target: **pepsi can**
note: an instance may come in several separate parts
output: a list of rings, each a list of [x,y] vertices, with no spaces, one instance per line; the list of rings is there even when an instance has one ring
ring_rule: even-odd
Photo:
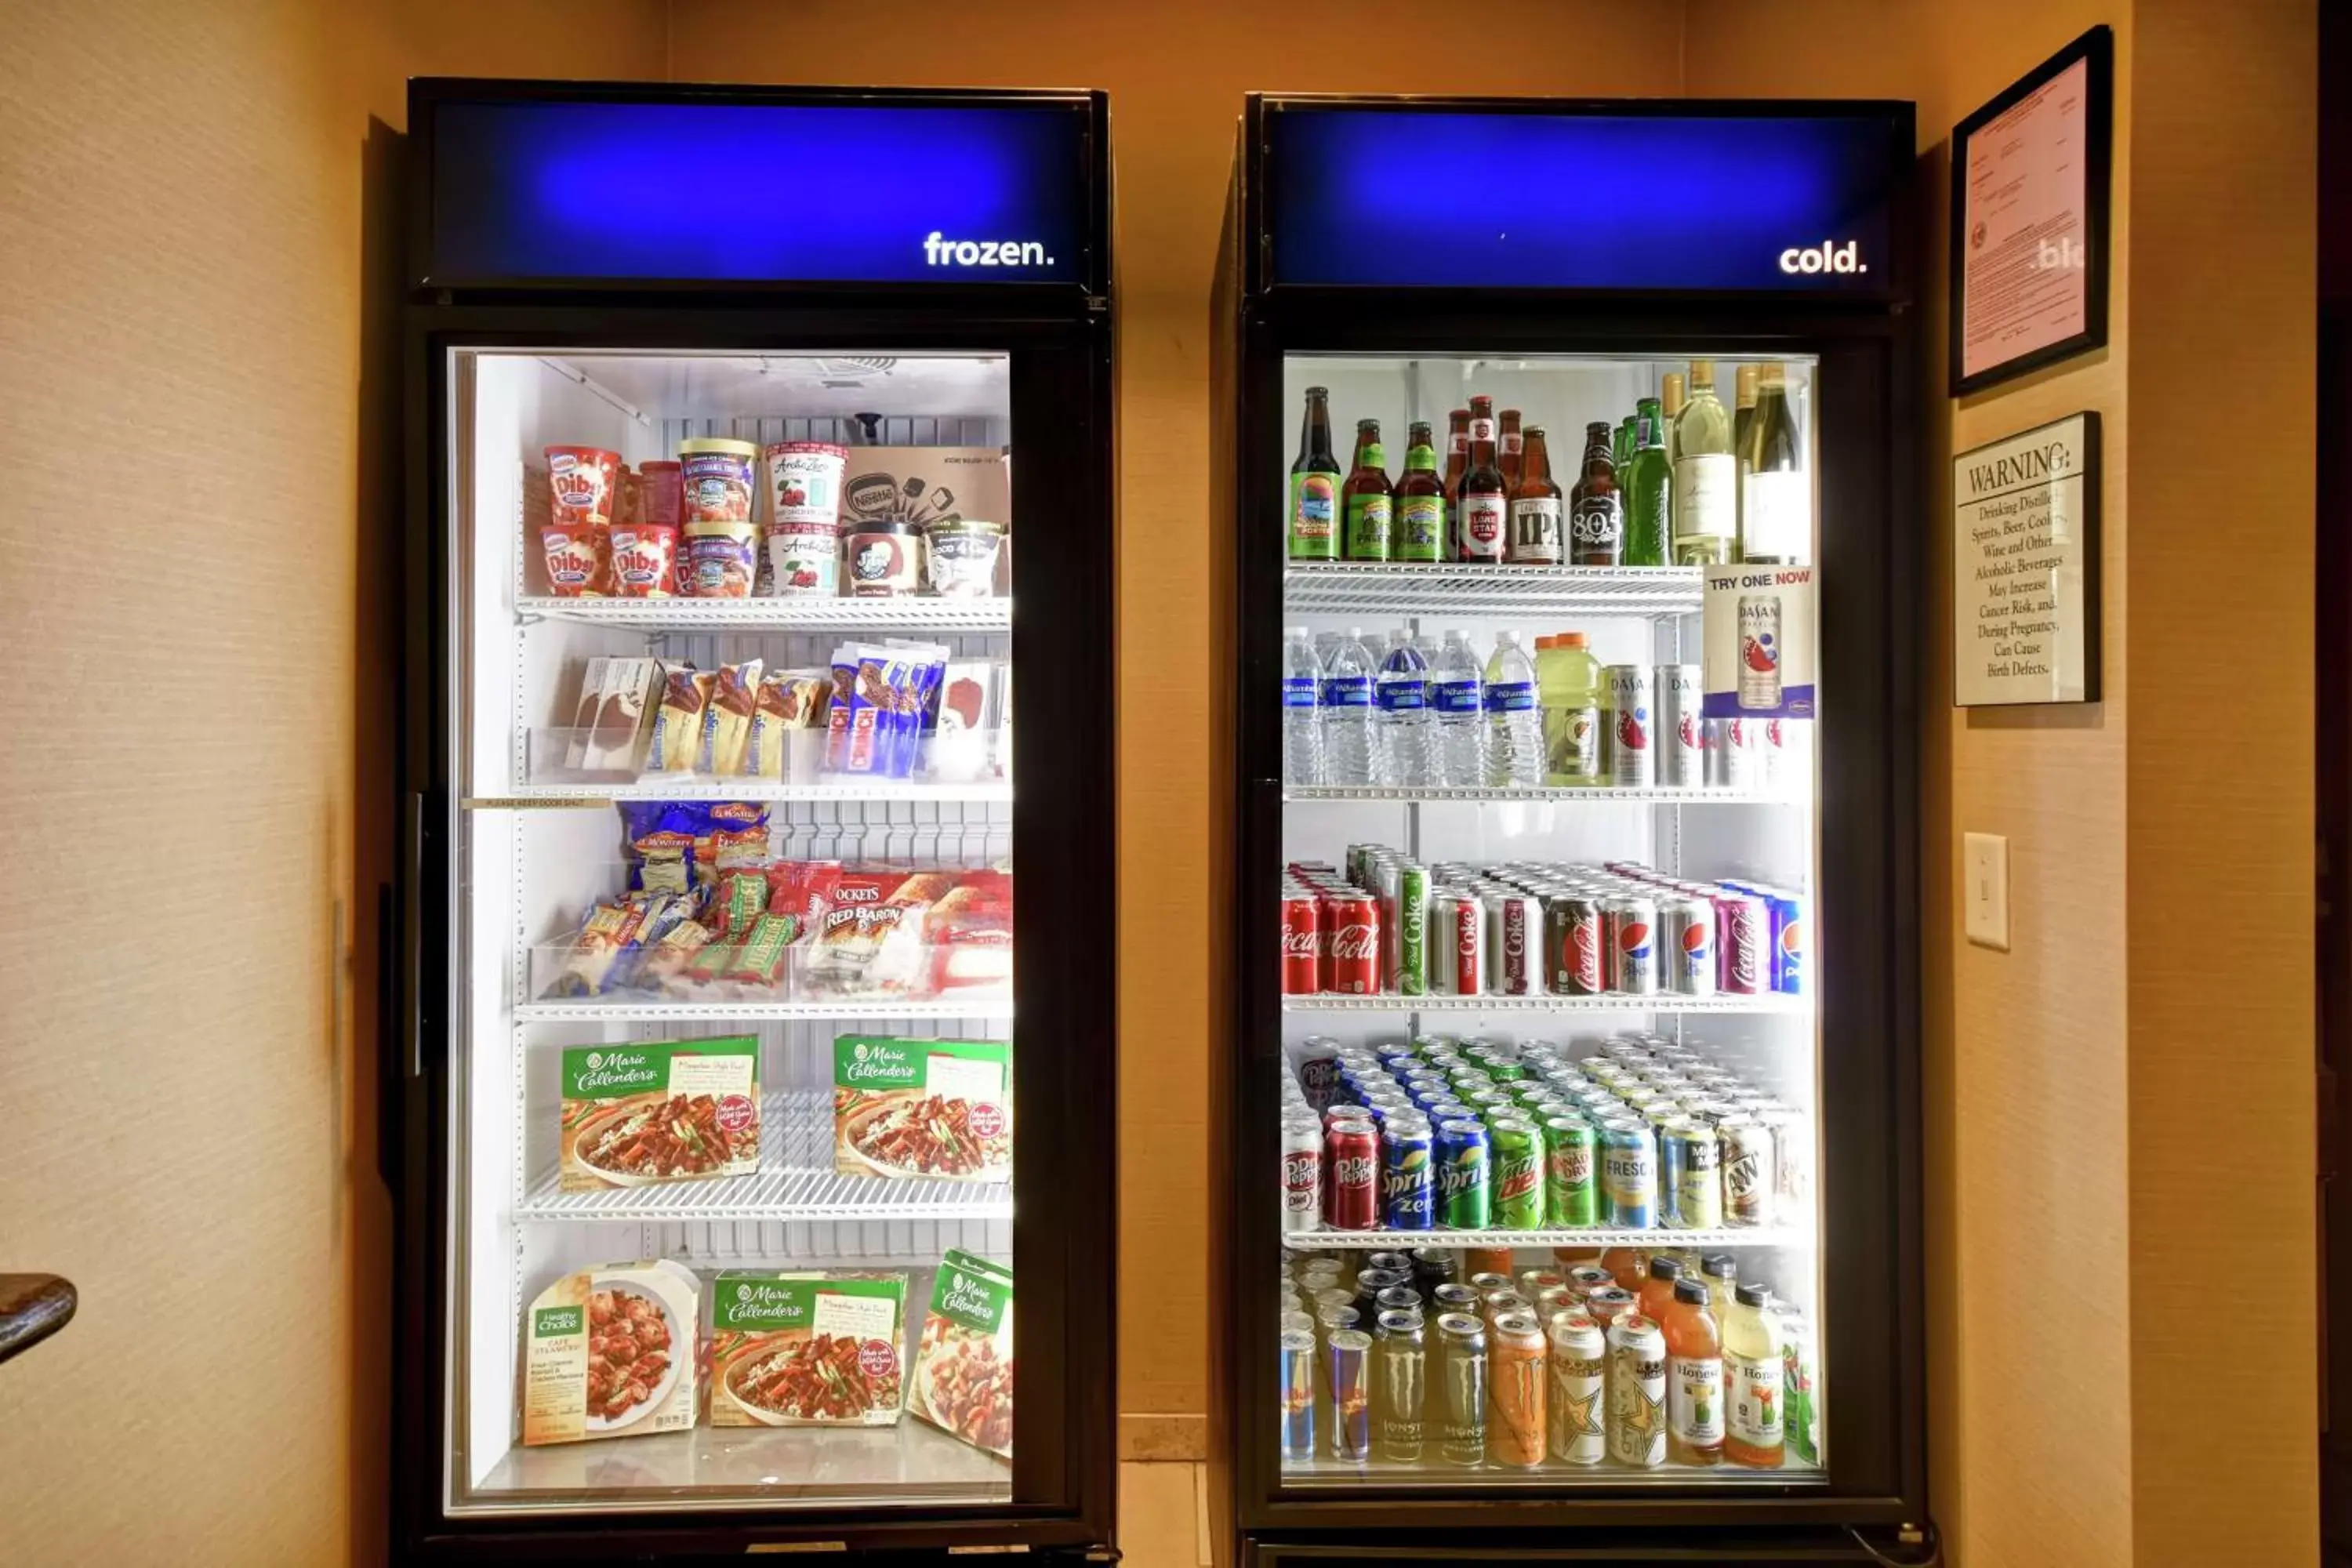
[[[1769,920],[1763,900],[1755,895],[1726,890],[1714,899],[1717,914],[1719,990],[1727,994],[1748,995],[1762,994],[1769,989]]]
[[[1687,995],[1712,995],[1717,990],[1716,908],[1706,900],[1680,896],[1662,900],[1659,907],[1663,989]]]
[[[1657,932],[1658,907],[1652,899],[1630,896],[1609,900],[1604,905],[1609,968],[1608,989],[1614,994],[1653,995],[1658,990],[1659,968]]]
[[[1651,668],[1642,665],[1610,665],[1602,671],[1608,695],[1610,729],[1606,738],[1609,784],[1615,787],[1647,787],[1654,782],[1654,697]]]
[[[1431,1229],[1435,1218],[1434,1143],[1432,1127],[1425,1116],[1391,1115],[1381,1130],[1381,1216],[1384,1226],[1391,1230],[1415,1231]]]
[[[1697,787],[1706,781],[1700,668],[1694,665],[1664,665],[1656,670],[1655,781],[1662,787]]]
[[[1774,992],[1791,995],[1803,994],[1805,962],[1805,902],[1796,894],[1768,889],[1761,893],[1768,910],[1769,988]]]
[[[1483,895],[1480,900],[1486,915],[1489,990],[1495,994],[1527,995],[1541,992],[1540,973],[1545,915],[1540,900],[1528,894],[1510,890],[1498,890]]]
[[[1549,972],[1549,990],[1557,994],[1594,995],[1606,991],[1603,908],[1599,901],[1581,893],[1554,897],[1547,906],[1545,948]]]

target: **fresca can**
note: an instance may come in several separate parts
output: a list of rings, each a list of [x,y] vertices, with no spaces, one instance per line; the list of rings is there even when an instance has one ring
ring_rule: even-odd
[[[1697,787],[1706,782],[1700,668],[1693,665],[1663,665],[1656,669],[1655,781],[1660,786]]]
[[[1630,896],[1608,900],[1604,907],[1610,969],[1607,990],[1617,994],[1646,995],[1657,992],[1659,970],[1657,934],[1658,907],[1653,900]]]
[[[1343,1118],[1329,1124],[1326,1135],[1325,1171],[1325,1220],[1331,1228],[1349,1230],[1374,1229],[1379,1220],[1380,1137],[1373,1121],[1367,1118]]]
[[[1762,994],[1769,989],[1769,915],[1762,900],[1751,894],[1725,890],[1715,898],[1718,954],[1718,990],[1729,994],[1748,995]]]
[[[1703,899],[1676,896],[1660,902],[1660,944],[1663,967],[1661,988],[1685,995],[1710,995],[1717,991],[1716,907]]]
[[[1432,1126],[1425,1118],[1393,1115],[1387,1120],[1381,1134],[1381,1222],[1388,1229],[1408,1231],[1430,1230],[1435,1218],[1434,1140]]]
[[[1555,896],[1547,905],[1545,946],[1550,971],[1549,989],[1556,994],[1595,995],[1606,991],[1602,905],[1598,900],[1580,894]]]
[[[1647,787],[1654,782],[1654,700],[1651,668],[1641,665],[1610,665],[1603,671],[1609,703],[1610,731],[1607,739],[1610,784],[1618,787]]]
[[[1431,879],[1426,867],[1408,862],[1399,868],[1396,917],[1394,928],[1397,956],[1395,988],[1400,994],[1416,996],[1425,994],[1428,989]]]
[[[1433,994],[1475,995],[1485,992],[1486,969],[1486,931],[1484,907],[1476,895],[1454,890],[1434,893],[1430,901],[1429,992]]]
[[[1544,1140],[1534,1121],[1521,1117],[1499,1116],[1488,1121],[1491,1177],[1490,1224],[1497,1228],[1532,1230],[1543,1227],[1545,1213],[1544,1175]]]
[[[1465,1118],[1439,1123],[1435,1131],[1438,1226],[1454,1229],[1486,1229],[1490,1223],[1491,1165],[1488,1132],[1484,1123]]]
[[[1656,1225],[1658,1200],[1658,1168],[1656,1152],[1649,1128],[1637,1118],[1625,1117],[1604,1122],[1599,1131],[1598,1142],[1601,1161],[1600,1224],[1612,1228],[1650,1229]]]
[[[1539,978],[1544,921],[1542,902],[1533,896],[1517,891],[1496,891],[1481,896],[1487,926],[1486,950],[1490,990],[1496,994],[1529,995],[1543,990]]]

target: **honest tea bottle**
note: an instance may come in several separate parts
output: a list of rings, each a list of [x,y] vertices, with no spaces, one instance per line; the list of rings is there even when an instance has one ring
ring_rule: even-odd
[[[1735,1287],[1732,1305],[1724,1319],[1722,1334],[1728,1396],[1724,1447],[1725,1457],[1734,1464],[1754,1468],[1779,1468],[1783,1464],[1784,1444],[1782,1405],[1785,1343],[1778,1314],[1770,1310],[1769,1294],[1762,1285],[1751,1283]]]
[[[1536,664],[1545,744],[1545,784],[1553,786],[1593,785],[1601,782],[1601,673],[1584,633],[1570,632],[1538,639]]]
[[[1725,1442],[1725,1367],[1719,1330],[1707,1307],[1707,1288],[1696,1279],[1682,1279],[1675,1283],[1673,1302],[1662,1324],[1666,1342],[1668,1363],[1668,1460],[1681,1465],[1713,1466],[1722,1462]]]

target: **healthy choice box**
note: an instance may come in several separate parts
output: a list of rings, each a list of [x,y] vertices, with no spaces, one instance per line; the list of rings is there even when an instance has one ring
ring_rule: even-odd
[[[691,1428],[700,1415],[696,1342],[699,1300],[699,1281],[683,1264],[667,1259],[597,1266],[560,1278],[537,1297],[525,1314],[523,1444],[543,1446]]]
[[[760,1147],[759,1044],[755,1036],[737,1036],[690,1041],[604,1045],[565,1049],[562,1056],[562,1189],[585,1191],[749,1173],[757,1171]]]
[[[1011,1043],[1006,1041],[929,1039],[853,1035],[837,1037],[835,1047],[835,1117],[836,1172],[856,1176],[989,1182],[1008,1182],[1012,1173]]]
[[[961,1250],[950,1249],[934,1279],[929,1310],[919,1341],[908,1407],[916,1416],[975,1447],[1008,1458],[1012,1453],[1013,1410],[1013,1277],[1010,1268]]]
[[[730,1271],[719,1274],[711,1288],[711,1426],[892,1425],[899,1418],[902,1404],[905,1275]]]

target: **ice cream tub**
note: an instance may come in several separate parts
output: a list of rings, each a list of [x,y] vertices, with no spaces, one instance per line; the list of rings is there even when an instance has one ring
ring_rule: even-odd
[[[685,440],[678,448],[682,479],[684,521],[690,525],[698,521],[750,521],[753,515],[753,469],[760,449],[752,443],[720,437]]]
[[[771,524],[778,529],[796,524],[835,527],[839,521],[843,476],[848,456],[845,447],[819,442],[782,442],[764,447],[773,503]]]
[[[656,459],[639,464],[641,520],[647,524],[678,526],[682,521],[683,496],[682,486],[682,466],[678,461]]]
[[[627,598],[661,598],[676,595],[678,588],[677,572],[680,530],[675,525],[641,523],[614,526],[610,531],[614,584],[618,596]]]
[[[772,595],[781,597],[835,596],[838,594],[839,530],[831,523],[790,522],[770,528],[764,535]]]
[[[1005,534],[1004,525],[993,521],[961,518],[932,522],[926,530],[929,574],[931,591],[945,597],[984,597],[995,595],[997,560]]]
[[[551,524],[608,522],[614,514],[621,460],[619,454],[604,449],[575,445],[551,445],[544,447],[552,495]]]
[[[581,521],[542,526],[541,533],[550,594],[557,597],[603,596],[610,593],[612,577],[609,530],[604,523]]]
[[[679,589],[682,595],[710,598],[745,598],[751,595],[756,568],[755,525],[747,519],[737,521],[690,521],[684,530],[683,554],[679,568]]]
[[[843,591],[848,597],[907,596],[919,593],[923,586],[921,531],[916,523],[894,520],[872,520],[858,522],[845,535],[844,554],[847,577]]]

